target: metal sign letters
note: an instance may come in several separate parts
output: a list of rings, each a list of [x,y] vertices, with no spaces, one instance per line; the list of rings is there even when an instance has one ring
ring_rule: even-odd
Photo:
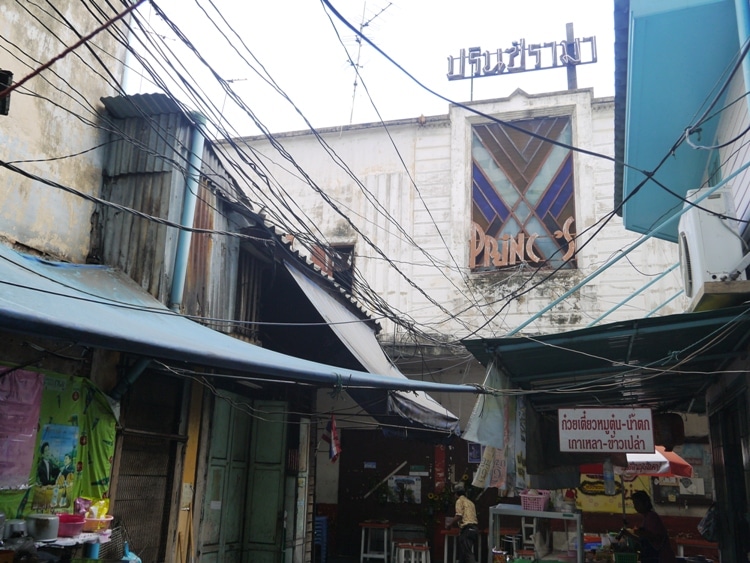
[[[567,67],[597,62],[596,38],[592,36],[556,42],[551,42],[526,44],[526,40],[513,41],[511,47],[491,50],[483,50],[479,47],[461,48],[458,56],[448,56],[448,80],[458,80],[561,67]]]

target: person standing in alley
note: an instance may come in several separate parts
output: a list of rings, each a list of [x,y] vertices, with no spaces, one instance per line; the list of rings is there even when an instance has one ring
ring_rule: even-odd
[[[446,529],[450,529],[453,525],[457,523],[460,529],[458,540],[459,563],[476,563],[476,559],[474,555],[474,546],[476,545],[478,536],[478,523],[475,505],[472,501],[467,498],[465,488],[462,483],[457,483],[454,488],[454,492],[456,497],[455,508],[455,515],[446,525]]]

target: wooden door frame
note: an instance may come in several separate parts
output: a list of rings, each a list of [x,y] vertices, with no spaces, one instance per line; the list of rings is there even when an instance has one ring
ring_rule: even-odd
[[[195,509],[192,516],[193,530],[201,530],[203,508],[207,491],[208,473],[210,466],[211,437],[214,430],[214,417],[217,397],[211,392],[205,389],[201,419],[201,433],[199,443],[193,506],[201,508]],[[286,467],[286,445],[288,437],[288,419],[285,414],[284,423],[284,440],[281,457],[282,472]],[[265,403],[271,403],[282,405],[286,412],[289,405],[288,401],[273,400],[255,400],[250,397],[245,398],[254,405]],[[193,538],[194,546],[192,552],[195,558],[200,557],[200,536],[197,532]],[[245,499],[245,509],[242,513],[246,515],[250,497],[252,481],[248,479]],[[283,533],[280,533],[279,542],[277,552],[279,561],[283,555]],[[257,425],[253,424],[251,430],[249,447],[252,447]],[[250,543],[243,537],[243,556],[246,556],[248,552],[246,548]],[[282,478],[281,499],[281,506],[283,507],[284,490]]]

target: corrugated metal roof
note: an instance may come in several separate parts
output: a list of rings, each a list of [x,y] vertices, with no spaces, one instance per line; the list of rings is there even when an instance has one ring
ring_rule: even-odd
[[[731,360],[744,353],[750,333],[750,307],[746,305],[698,313],[688,313],[620,322],[558,334],[540,336],[466,340],[463,345],[485,366],[494,359],[516,388],[532,392],[526,396],[537,410],[543,412],[567,407],[602,406],[638,406],[658,411],[705,412],[705,389]]]
[[[164,94],[138,94],[131,96],[108,97],[100,99],[110,115],[116,119],[112,133],[114,140],[107,166],[106,199],[178,223],[189,153],[190,137],[195,126],[181,106]],[[143,234],[129,239],[133,244],[123,249],[118,246],[130,236],[130,230],[138,224],[137,219],[107,208],[103,213],[107,232],[102,251],[106,263],[116,265],[136,280],[153,295],[164,301],[164,256],[172,256],[171,246],[175,237],[173,229],[143,221]],[[294,249],[292,241],[285,240],[285,233],[269,222],[263,212],[254,212],[248,198],[241,190],[218,156],[210,139],[205,140],[201,174],[209,182],[208,187],[216,196],[232,205],[235,210],[248,217],[257,218],[287,251],[325,283],[364,318],[371,318],[369,313],[347,290],[321,271],[320,267]],[[141,254],[148,251],[149,245],[143,245],[143,240],[156,241],[167,245],[163,256],[149,255],[145,261]],[[109,185],[117,182],[117,189],[113,191]],[[377,321],[371,320],[372,324],[379,328]]]
[[[166,95],[165,94],[138,94],[126,96],[103,97],[101,100],[109,114],[117,119],[136,118],[140,118],[158,115],[178,113],[184,114],[183,109],[176,101]]]

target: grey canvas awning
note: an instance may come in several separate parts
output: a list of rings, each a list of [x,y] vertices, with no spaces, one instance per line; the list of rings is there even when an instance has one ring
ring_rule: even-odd
[[[386,355],[376,338],[375,333],[362,319],[353,313],[293,264],[284,262],[296,282],[337,336],[368,372],[382,374],[395,380],[407,379],[390,360]],[[395,415],[412,424],[448,433],[459,434],[459,418],[422,391],[408,392],[395,390],[378,400],[373,400],[372,393],[349,393],[377,420],[379,415]]]
[[[390,377],[386,374],[366,373],[308,361],[271,351],[239,340],[201,325],[171,311],[123,274],[109,267],[52,262],[16,252],[0,244],[0,329],[50,339],[69,341],[82,345],[118,351],[183,365],[187,364],[240,372],[247,375],[298,381],[345,389],[387,389],[405,391],[423,391],[477,393],[477,388],[470,386],[443,384]]]
[[[580,406],[646,407],[658,412],[705,412],[705,390],[729,363],[745,352],[750,333],[750,307],[744,305],[708,311],[678,314],[623,321],[561,333],[530,337],[513,337],[464,340],[464,345],[484,366],[492,362],[506,375],[513,386],[524,390],[528,401],[540,412]]]

